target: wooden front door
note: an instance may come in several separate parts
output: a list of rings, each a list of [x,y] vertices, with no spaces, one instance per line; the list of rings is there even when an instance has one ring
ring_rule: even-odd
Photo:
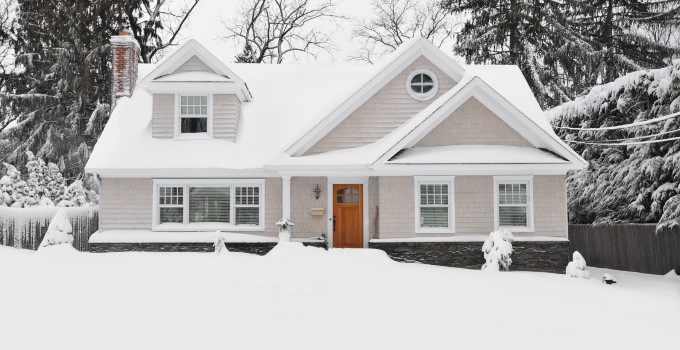
[[[334,184],[333,189],[333,247],[340,248],[363,248],[363,193],[361,184]]]

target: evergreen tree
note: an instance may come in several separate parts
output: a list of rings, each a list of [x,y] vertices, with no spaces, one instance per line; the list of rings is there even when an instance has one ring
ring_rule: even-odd
[[[574,98],[599,82],[608,82],[623,74],[640,69],[660,68],[669,64],[672,57],[679,52],[678,48],[650,40],[640,29],[644,24],[677,25],[680,1],[674,0],[652,2],[647,0],[597,0],[591,1],[569,0],[447,0],[443,5],[453,12],[468,14],[467,20],[459,36],[455,52],[465,57],[468,62],[475,63],[510,64],[518,65],[543,108],[553,107]]]
[[[6,91],[0,98],[11,110],[9,117],[17,122],[16,126],[2,132],[0,136],[10,140],[15,149],[5,158],[15,163],[21,163],[27,150],[32,151],[38,156],[52,162],[64,164],[66,177],[74,178],[81,172],[92,148],[108,116],[110,77],[109,63],[110,59],[109,40],[111,32],[119,27],[121,21],[114,1],[110,0],[67,2],[56,0],[24,0],[19,3],[15,28],[17,64],[23,65],[24,72],[7,81]]]
[[[680,14],[680,1],[674,0],[660,1],[638,0],[597,0],[583,1],[571,0],[570,3],[573,8],[573,15],[568,18],[568,25],[575,32],[580,34],[589,45],[583,46],[575,46],[571,52],[572,58],[593,57],[600,63],[596,65],[598,75],[602,76],[605,83],[609,82],[626,73],[643,69],[660,68],[670,64],[670,58],[678,52],[678,48],[652,41],[640,30],[635,30],[645,25],[651,25],[655,24],[671,26],[678,23]]]
[[[659,122],[616,130],[583,130],[557,129],[558,135],[568,141],[573,141],[569,144],[591,164],[587,169],[571,174],[567,177],[569,218],[571,223],[657,223],[661,226],[680,225],[680,140],[672,139],[680,135],[680,116]],[[637,71],[626,75],[610,83],[594,87],[585,95],[550,111],[553,126],[579,128],[599,128],[633,123],[680,112],[680,60],[675,60],[672,65],[662,69]],[[642,142],[641,144],[615,145],[603,145],[598,143],[619,143],[626,139],[623,143]]]

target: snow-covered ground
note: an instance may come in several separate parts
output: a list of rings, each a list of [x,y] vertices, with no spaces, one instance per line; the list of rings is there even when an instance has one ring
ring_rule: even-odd
[[[555,274],[522,272],[498,273],[392,262],[381,251],[306,248],[294,244],[284,249],[278,247],[266,257],[236,253],[219,256],[197,253],[119,253],[99,254],[77,253],[52,246],[38,253],[0,246],[0,349],[426,349],[593,349],[680,348],[680,278],[676,276],[656,276],[592,268],[590,280],[571,278]],[[603,273],[613,273],[619,284],[608,286],[599,281]]]

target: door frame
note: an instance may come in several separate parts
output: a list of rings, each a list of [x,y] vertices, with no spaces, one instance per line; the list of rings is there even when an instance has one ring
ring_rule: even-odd
[[[358,184],[362,185],[362,197],[363,210],[362,214],[363,228],[363,248],[368,248],[369,230],[369,215],[368,211],[369,203],[368,205],[369,191],[369,177],[327,177],[327,205],[328,209],[327,222],[327,230],[328,244],[329,248],[333,248],[333,224],[332,220],[333,216],[333,208],[334,200],[333,185],[338,184]]]

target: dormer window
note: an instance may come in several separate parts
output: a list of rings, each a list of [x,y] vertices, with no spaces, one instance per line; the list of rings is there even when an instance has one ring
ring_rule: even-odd
[[[424,69],[417,69],[408,76],[406,83],[406,88],[410,96],[419,101],[425,101],[430,99],[437,93],[438,87],[438,81],[435,75],[431,71]]]
[[[180,97],[179,114],[180,134],[208,134],[209,130],[209,95],[181,95]]]

